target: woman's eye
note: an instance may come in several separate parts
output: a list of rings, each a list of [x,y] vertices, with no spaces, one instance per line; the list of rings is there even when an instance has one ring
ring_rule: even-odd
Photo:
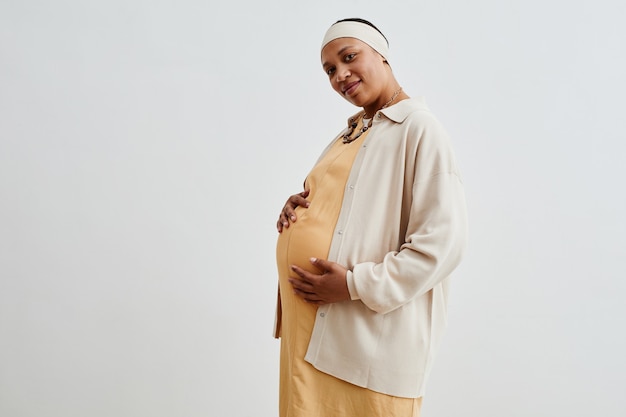
[[[351,54],[346,55],[345,60],[346,62],[350,61],[354,58],[356,54],[355,53],[351,53]]]
[[[334,67],[329,67],[326,71],[327,75],[332,75],[334,73],[335,69]]]

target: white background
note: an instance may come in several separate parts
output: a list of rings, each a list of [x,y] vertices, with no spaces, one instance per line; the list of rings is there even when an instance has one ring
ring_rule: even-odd
[[[450,133],[464,177],[471,220],[471,243],[466,259],[453,278],[449,329],[429,383],[423,417],[622,416],[626,414],[626,304],[625,138],[626,8],[624,1],[537,0],[346,1],[317,0],[306,4],[294,1],[55,1],[1,0],[0,5],[0,415],[4,417],[84,416],[277,416],[278,342],[271,338],[277,280],[274,267],[275,219],[287,195],[297,192],[318,154],[356,109],[332,92],[319,64],[319,44],[328,25],[343,17],[361,17],[371,20],[389,37],[393,70],[408,95],[422,96]]]

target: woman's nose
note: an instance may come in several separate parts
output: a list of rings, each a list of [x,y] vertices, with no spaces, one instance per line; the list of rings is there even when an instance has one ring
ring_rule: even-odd
[[[337,81],[339,82],[343,81],[348,78],[351,74],[351,73],[348,67],[337,68]]]

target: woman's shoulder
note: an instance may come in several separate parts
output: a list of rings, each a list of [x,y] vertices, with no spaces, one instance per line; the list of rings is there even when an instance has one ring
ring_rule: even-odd
[[[427,105],[424,97],[417,97],[404,100],[396,105],[398,106],[393,112],[384,115],[386,116],[411,137],[423,139],[426,136],[435,137],[446,136],[447,134],[443,126]]]
[[[411,124],[418,123],[439,123],[428,106],[424,97],[420,96],[418,97],[410,98],[403,100],[392,106],[381,111],[387,118],[396,123],[401,124],[408,122]]]
[[[419,150],[423,153],[435,155],[436,154],[444,154],[452,152],[452,146],[450,138],[447,131],[437,117],[433,114],[423,98],[411,99],[413,103],[407,103],[408,110],[405,119],[401,124],[403,127],[402,131],[405,137],[408,147],[416,152]]]

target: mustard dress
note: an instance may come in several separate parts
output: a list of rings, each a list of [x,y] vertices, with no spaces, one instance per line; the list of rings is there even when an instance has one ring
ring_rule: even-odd
[[[344,192],[352,164],[368,130],[356,140],[345,145],[340,138],[336,141],[309,174],[304,187],[310,191],[308,198],[310,204],[308,208],[296,207],[297,221],[279,235],[277,246],[277,259],[282,317],[280,324],[281,350],[280,357],[280,384],[279,417],[420,417],[421,398],[400,398],[372,391],[352,384],[317,370],[304,359],[314,324],[317,306],[309,304],[295,295],[288,278],[298,276],[290,270],[290,265],[297,265],[310,272],[320,273],[310,262],[311,257],[327,259],[336,223],[338,219]],[[361,130],[362,120],[356,129]]]

